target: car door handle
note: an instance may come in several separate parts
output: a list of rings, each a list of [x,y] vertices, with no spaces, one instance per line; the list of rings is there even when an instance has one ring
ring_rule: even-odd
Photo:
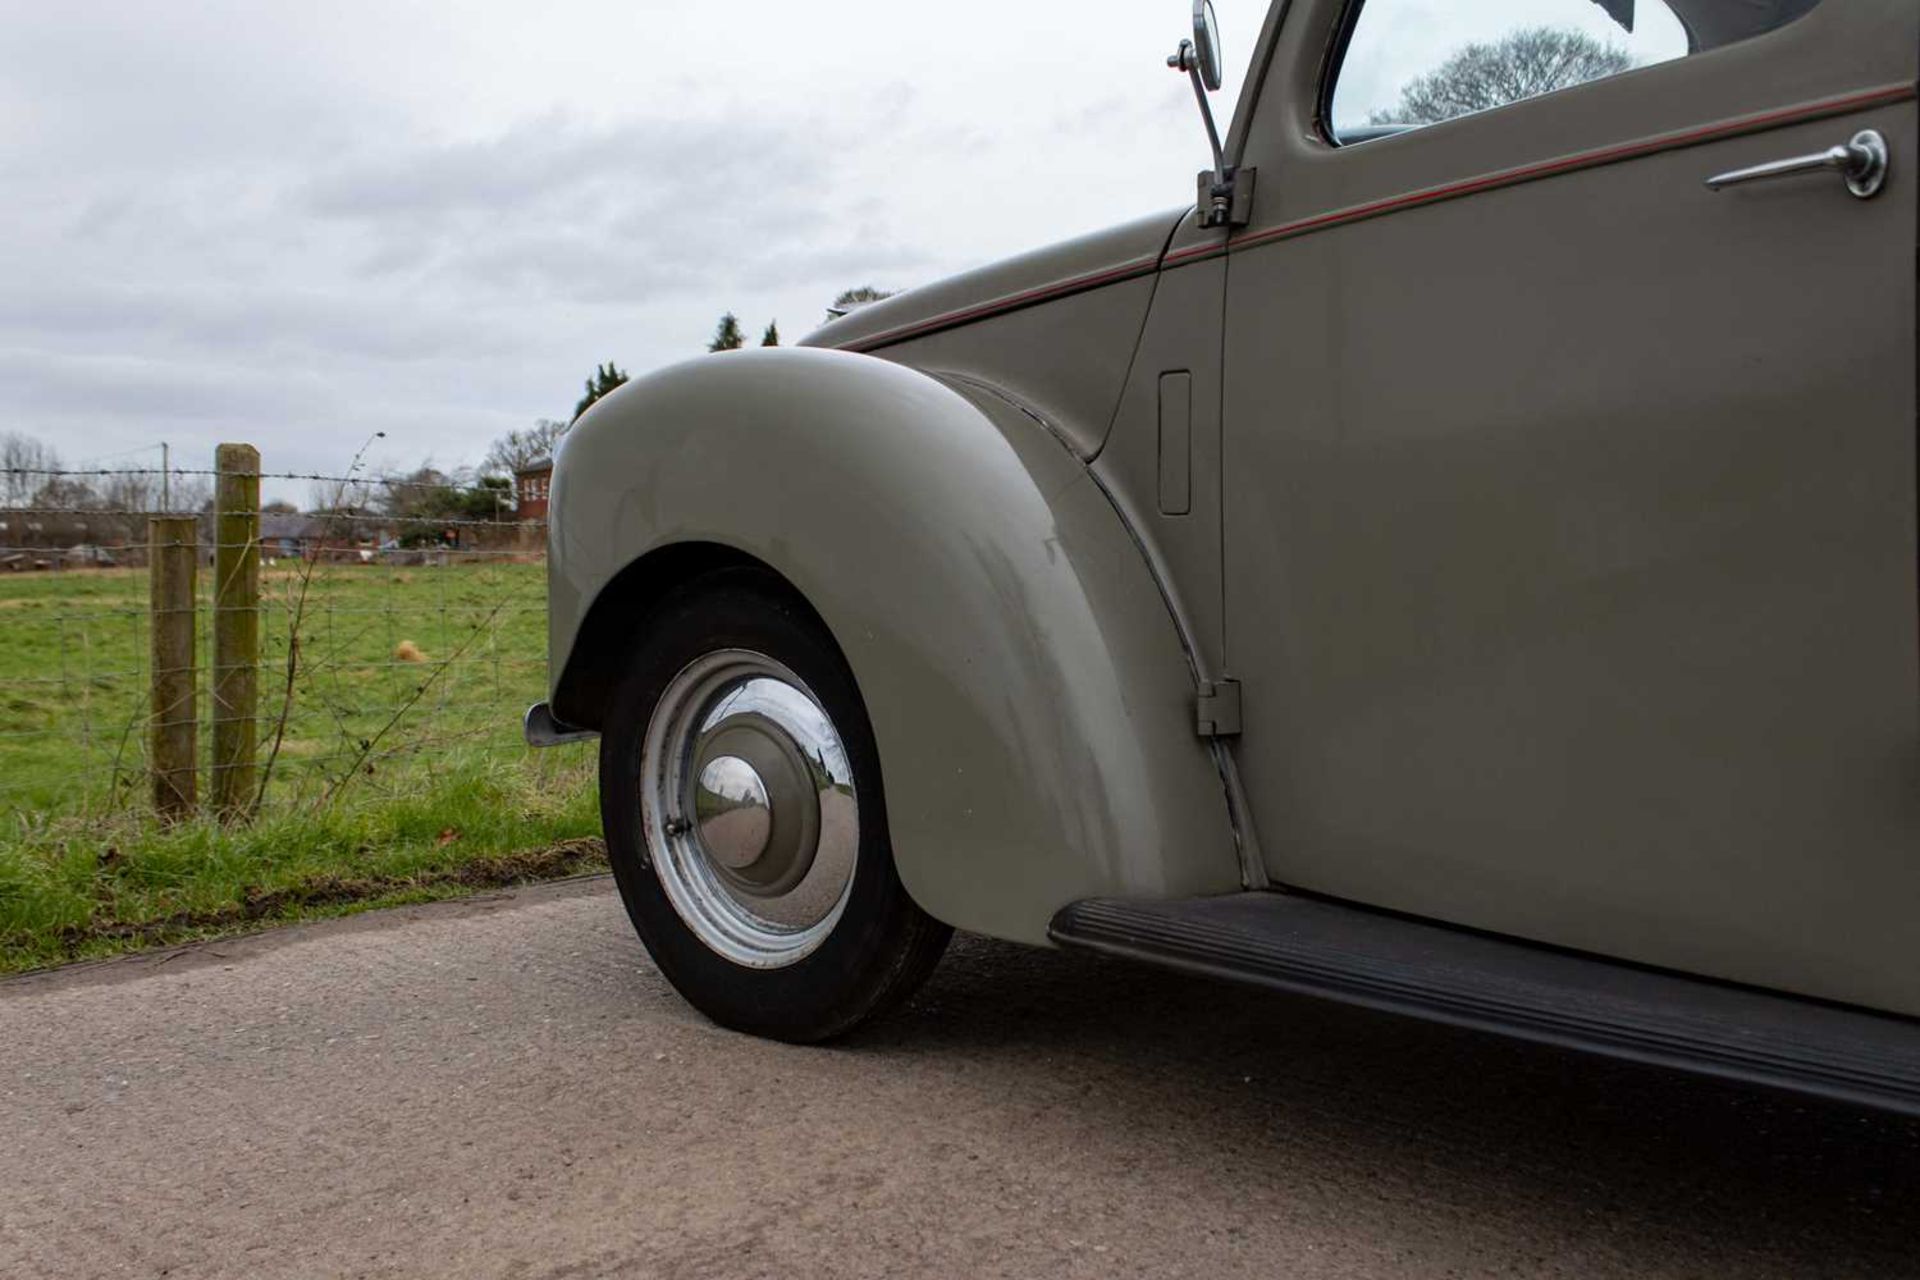
[[[1832,170],[1840,172],[1853,196],[1865,199],[1877,194],[1884,184],[1889,164],[1889,152],[1884,137],[1876,130],[1862,130],[1848,142],[1819,153],[1767,163],[1716,175],[1706,180],[1706,186],[1716,191],[1732,185],[1765,179]]]

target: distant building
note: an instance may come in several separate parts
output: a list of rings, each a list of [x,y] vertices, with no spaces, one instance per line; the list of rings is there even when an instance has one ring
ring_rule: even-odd
[[[319,551],[325,530],[321,520],[299,513],[267,512],[259,517],[259,534],[262,553],[271,559],[305,559]]]
[[[551,459],[543,458],[530,463],[515,472],[515,493],[517,513],[520,520],[544,522],[548,518],[550,489],[553,467]]]
[[[269,559],[325,559],[344,562],[369,562],[383,539],[391,538],[391,533],[368,522],[368,513],[360,509],[347,508],[338,511],[311,513],[266,512],[261,515],[259,530],[261,554]]]

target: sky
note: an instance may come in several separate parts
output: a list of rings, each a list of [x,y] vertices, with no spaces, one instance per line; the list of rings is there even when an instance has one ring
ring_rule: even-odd
[[[257,443],[268,471],[339,473],[377,431],[366,462],[377,467],[474,464],[505,430],[570,415],[584,379],[604,359],[637,374],[702,352],[721,312],[733,310],[754,337],[772,320],[789,343],[817,325],[837,292],[862,283],[897,289],[1191,199],[1193,176],[1209,158],[1189,88],[1164,62],[1189,25],[1186,0],[972,0],[965,4],[831,0],[545,0],[333,0],[321,6],[230,0],[92,0],[79,6],[0,0],[0,427],[51,442],[69,464],[148,465],[168,441],[177,466],[207,465],[220,440]],[[1266,7],[1263,0],[1217,0],[1229,82],[1215,100],[1224,131]],[[1445,8],[1525,15],[1537,0],[1455,0]],[[1407,9],[1440,8],[1439,0],[1374,0]],[[284,485],[269,495],[302,498],[308,486]],[[1590,0],[1552,0],[1593,15]]]
[[[597,361],[640,373],[702,352],[721,312],[733,309],[755,338],[773,320],[789,343],[819,324],[832,297],[848,286],[904,287],[1189,199],[1207,147],[1187,83],[1164,64],[1189,24],[1184,0],[972,0],[967,5],[767,2],[333,0],[324,5],[132,0],[0,0],[0,428],[50,441],[68,463],[157,465],[159,441],[172,444],[175,466],[207,465],[219,440],[253,441],[270,470],[340,472],[374,431],[373,466],[477,463],[495,436],[543,417],[567,418]],[[1224,0],[1219,10],[1232,78],[1217,107],[1228,115],[1265,6]]]

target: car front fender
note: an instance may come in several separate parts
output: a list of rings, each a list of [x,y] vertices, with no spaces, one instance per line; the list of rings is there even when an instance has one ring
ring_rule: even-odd
[[[1136,541],[1085,468],[1039,420],[991,392],[862,355],[787,348],[700,358],[634,381],[597,404],[565,440],[554,478],[550,542],[551,646],[555,708],[590,724],[571,657],[604,618],[644,620],[644,601],[609,599],[639,589],[631,567],[683,547],[723,548],[771,567],[803,595],[831,631],[851,666],[876,732],[895,859],[907,891],[931,914],[960,928],[1041,944],[1056,910],[1083,897],[1161,897],[1237,891],[1242,885],[1226,790],[1209,744],[1195,735],[1193,673],[1177,626]]]

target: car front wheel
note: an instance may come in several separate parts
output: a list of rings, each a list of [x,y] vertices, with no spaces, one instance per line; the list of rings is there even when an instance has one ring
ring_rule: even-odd
[[[837,1036],[904,999],[930,972],[951,934],[909,899],[893,865],[874,738],[850,670],[825,627],[798,597],[770,574],[730,569],[677,589],[650,614],[606,718],[600,757],[602,815],[612,866],[629,915],[655,963],[687,1000],[722,1025],[783,1040],[810,1042]]]

